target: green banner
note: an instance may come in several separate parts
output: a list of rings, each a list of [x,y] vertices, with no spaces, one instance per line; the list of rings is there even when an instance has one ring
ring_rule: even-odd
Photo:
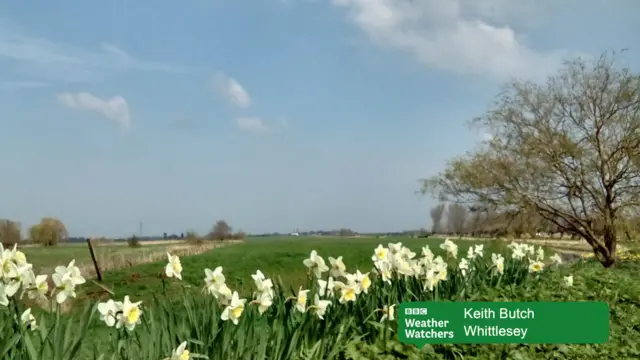
[[[606,302],[585,302],[421,302],[401,303],[399,311],[399,338],[402,342],[422,346],[427,344],[568,344],[607,343],[609,336],[609,308]]]

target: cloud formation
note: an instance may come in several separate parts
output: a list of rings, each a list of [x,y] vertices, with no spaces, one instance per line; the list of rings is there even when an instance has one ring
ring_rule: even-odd
[[[140,60],[113,44],[103,43],[99,49],[85,49],[62,43],[55,42],[44,38],[34,37],[15,32],[0,26],[0,61],[8,61],[23,72],[53,80],[69,82],[70,81],[90,81],[104,71],[139,71],[173,73],[186,73],[194,70],[178,65],[159,62]]]
[[[218,72],[213,79],[214,88],[219,95],[232,105],[242,108],[248,108],[251,104],[251,99],[248,93],[242,85],[235,79],[221,72]]]
[[[87,92],[80,92],[78,93],[64,93],[58,94],[57,99],[61,105],[72,110],[87,111],[97,113],[110,120],[114,121],[121,127],[126,129],[130,127],[130,114],[129,107],[126,100],[121,95],[103,99]]]
[[[478,1],[474,0],[332,0],[333,5],[345,9],[349,18],[367,37],[373,43],[387,49],[401,51],[409,54],[427,67],[469,74],[486,74],[502,80],[511,76],[532,77],[545,76],[559,65],[566,54],[562,52],[543,52],[534,50],[522,42],[521,37],[506,22],[522,18],[527,9],[531,9],[532,0],[509,1],[503,0]],[[498,22],[504,25],[493,25]]]

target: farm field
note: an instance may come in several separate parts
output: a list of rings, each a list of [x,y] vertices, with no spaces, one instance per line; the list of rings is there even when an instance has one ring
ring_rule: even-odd
[[[193,353],[202,353],[213,359],[406,359],[632,359],[639,355],[640,324],[640,287],[635,277],[640,268],[639,261],[622,261],[612,270],[603,269],[600,264],[592,261],[582,261],[572,264],[552,265],[548,258],[553,252],[546,252],[546,269],[535,275],[508,273],[518,265],[509,260],[509,251],[501,241],[458,241],[458,260],[450,259],[447,280],[439,283],[437,295],[423,288],[422,284],[399,279],[389,286],[370,274],[373,282],[368,294],[360,294],[355,302],[342,304],[335,297],[322,320],[315,319],[313,307],[303,314],[296,309],[294,300],[300,287],[311,290],[308,307],[313,303],[312,294],[318,291],[316,281],[308,281],[308,269],[302,264],[314,249],[329,264],[328,257],[342,256],[348,272],[371,272],[373,265],[372,256],[377,245],[400,242],[421,257],[421,246],[428,245],[435,254],[447,257],[441,246],[443,239],[384,238],[332,239],[295,237],[267,240],[257,239],[181,258],[182,280],[160,278],[166,260],[106,271],[104,284],[114,295],[104,292],[90,282],[77,286],[77,304],[61,317],[60,326],[69,326],[69,338],[84,336],[75,359],[93,359],[97,353],[114,354],[118,338],[128,347],[113,359],[162,359],[161,354],[168,356],[182,341],[193,340],[188,345]],[[611,337],[609,343],[601,345],[444,345],[419,349],[399,343],[395,334],[397,323],[380,321],[380,310],[383,306],[411,300],[465,300],[481,301],[560,301],[601,300],[611,305]],[[90,321],[82,305],[111,298],[121,302],[126,294],[134,301],[141,301],[142,321],[129,336],[126,330],[111,329],[95,315]],[[201,294],[206,268],[212,269],[222,266],[226,285],[248,301],[238,324],[220,320],[221,310],[213,296]],[[460,293],[461,276],[457,262],[466,256],[468,247],[483,243],[483,261],[476,262],[478,273],[491,274],[491,253],[502,253],[506,259],[504,279],[498,282],[496,276],[478,277],[470,283],[467,292]],[[252,276],[257,269],[274,281],[276,294],[272,307],[261,316],[250,301],[256,289]],[[51,324],[51,315],[34,309],[40,323]],[[566,286],[563,277],[573,275],[572,287]],[[0,337],[0,348],[9,340]]]

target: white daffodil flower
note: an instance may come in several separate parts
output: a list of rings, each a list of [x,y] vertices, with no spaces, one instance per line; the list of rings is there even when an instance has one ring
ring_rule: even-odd
[[[536,273],[542,271],[544,268],[544,263],[540,261],[536,260],[537,261],[532,261],[529,265],[528,269],[530,273]]]
[[[346,271],[346,267],[343,261],[342,255],[337,258],[329,257],[329,261],[331,265],[330,274],[332,277],[337,278],[343,276]]]
[[[564,280],[564,284],[569,287],[572,287],[573,285],[574,280],[573,275],[568,275],[570,276],[566,276],[562,279]]]
[[[306,310],[307,298],[309,290],[303,290],[300,286],[298,293],[296,297],[296,309],[300,312],[304,313]]]
[[[462,258],[459,263],[458,266],[463,276],[466,276],[468,271],[469,271],[469,264],[467,260],[468,259]]]
[[[326,312],[329,305],[331,305],[331,301],[327,300],[321,300],[318,295],[319,294],[315,294],[314,297],[314,302],[312,306],[310,306],[310,310],[312,308],[314,313],[319,319],[324,320],[324,316]]]
[[[21,323],[28,329],[32,330],[32,331],[37,329],[38,328],[35,317],[31,314],[31,308],[27,308],[21,315],[20,320],[21,318]]]
[[[118,306],[119,304],[110,299],[106,302],[102,302],[98,304],[97,309],[100,314],[100,320],[105,322],[107,326],[111,327],[115,326],[116,322],[118,322],[120,317],[123,310],[122,305],[124,305],[120,303],[121,306]]]
[[[389,306],[385,305],[384,305],[382,310],[383,314],[380,320],[380,322],[388,321],[392,321],[395,320],[395,304]]]
[[[369,289],[371,285],[371,281],[369,277],[369,273],[362,274],[359,270],[357,270],[355,276],[356,280],[359,284],[360,288],[364,293],[368,293],[368,289]]]
[[[124,297],[122,305],[122,316],[119,317],[119,321],[116,323],[116,327],[119,328],[123,326],[131,331],[135,328],[135,326],[141,322],[142,311],[140,308],[141,301],[135,302],[131,302],[128,295]]]
[[[63,275],[57,272],[52,275],[52,279],[56,287],[57,294],[56,295],[56,300],[58,304],[62,304],[69,298],[76,298],[75,285],[72,277],[70,273],[66,273]]]
[[[458,257],[457,256],[458,250],[458,246],[450,240],[448,239],[449,238],[445,239],[444,243],[440,245],[440,248],[446,251],[448,255],[450,255],[454,258]]]
[[[323,272],[329,271],[329,268],[322,257],[318,255],[316,251],[312,250],[309,258],[304,260],[303,264],[312,271],[317,278],[321,278]]]
[[[184,341],[178,347],[178,348],[173,351],[170,360],[188,360],[192,359],[190,352],[186,349],[187,343],[188,342]]]
[[[550,258],[555,264],[559,265],[563,263],[561,256],[557,253],[550,257]]]
[[[246,299],[240,299],[238,293],[234,291],[232,295],[230,303],[223,311],[220,318],[224,321],[230,320],[236,325],[238,324],[240,317],[241,317],[245,307]]]
[[[167,253],[168,261],[167,265],[165,267],[165,275],[170,278],[173,277],[182,280],[182,278],[181,273],[183,268],[182,267],[179,257],[171,254]]]
[[[374,255],[372,255],[372,261],[376,262],[379,261],[387,261],[388,257],[389,249],[382,246],[382,244],[379,244],[377,248],[374,251]]]
[[[503,274],[504,272],[504,258],[499,254],[493,253],[491,256],[492,262],[496,269],[499,274]]]

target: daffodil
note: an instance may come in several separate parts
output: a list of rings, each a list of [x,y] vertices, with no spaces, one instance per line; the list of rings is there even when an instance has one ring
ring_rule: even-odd
[[[381,277],[383,281],[389,283],[387,284],[391,284],[392,272],[392,264],[386,261],[382,261],[384,262],[377,262],[376,261],[375,266],[378,270]]]
[[[493,265],[494,267],[495,265],[496,270],[499,274],[503,274],[504,272],[504,258],[499,254],[493,253],[491,257]]]
[[[382,244],[379,244],[377,248],[374,250],[374,254],[372,257],[372,261],[376,262],[377,261],[386,261],[388,258],[389,249],[382,246]]]
[[[565,286],[572,287],[573,285],[574,279],[572,275],[568,275],[570,276],[566,276],[563,278]]]
[[[371,285],[371,281],[369,277],[369,273],[364,274],[357,270],[355,276],[356,280],[359,284],[360,288],[364,293],[368,293],[368,290]]]
[[[425,280],[424,283],[424,289],[426,290],[433,291],[436,286],[437,286],[440,280],[439,275],[438,277],[438,272],[433,269],[429,269],[426,274]]]
[[[253,274],[252,277],[259,293],[266,292],[271,295],[273,295],[273,284],[271,280],[266,278],[263,273],[259,270],[257,270],[256,274]]]
[[[458,246],[450,240],[449,239],[445,239],[444,243],[440,245],[440,248],[446,251],[448,255],[452,256],[454,258],[458,257],[457,256],[458,250]]]
[[[11,251],[11,257],[13,260],[18,266],[27,264],[27,260],[25,254],[17,249],[17,244],[13,244],[15,245]]]
[[[309,290],[303,290],[301,286],[296,297],[296,308],[299,312],[303,312],[304,313],[306,311],[307,297]]]
[[[559,254],[558,255],[557,253],[550,257],[550,258],[555,264],[559,265],[563,263],[562,259]]]
[[[318,292],[320,296],[333,296],[334,294],[335,286],[334,279],[333,277],[329,277],[327,281],[320,279],[318,279],[318,283],[319,287]]]
[[[319,256],[315,250],[312,250],[309,258],[303,261],[304,265],[310,269],[314,274],[317,278],[321,278],[323,272],[329,271],[329,267],[325,263],[323,258]]]
[[[397,242],[399,243],[389,243],[388,246],[390,253],[394,255],[401,252],[401,251],[403,247],[401,242]]]
[[[478,257],[483,257],[484,253],[483,254],[484,246],[483,244],[479,244],[474,246],[474,255]]]
[[[165,267],[165,275],[170,278],[174,277],[181,280],[182,279],[181,274],[183,268],[182,267],[179,257],[171,254],[167,253],[168,261],[167,265]]]
[[[258,294],[258,298],[253,302],[258,305],[258,310],[260,315],[262,315],[273,303],[272,298],[268,292],[263,292]]]
[[[135,326],[141,322],[142,311],[140,308],[141,301],[135,302],[131,302],[128,295],[124,297],[122,305],[122,315],[120,316],[116,325],[117,328],[121,328],[123,326],[127,329],[131,331],[135,328]]]
[[[56,300],[59,305],[63,303],[69,298],[76,298],[75,287],[72,275],[70,273],[66,273],[63,275],[57,272],[52,275],[52,279],[56,287]]]
[[[422,249],[423,260],[427,263],[431,262],[433,260],[434,256],[433,252],[430,249],[428,245],[425,245]]]
[[[9,304],[9,300],[5,291],[5,286],[1,281],[0,284],[0,305],[5,306],[6,306]]]
[[[331,301],[327,300],[321,300],[318,294],[314,294],[314,303],[308,308],[313,310],[313,312],[319,319],[324,320],[324,316],[327,310],[327,308],[331,303]]]
[[[187,343],[188,342],[184,341],[178,347],[178,348],[173,351],[172,356],[169,360],[188,360],[192,359],[190,352],[186,349]]]
[[[48,275],[44,274],[42,275],[38,275],[35,277],[33,286],[28,293],[28,297],[33,300],[36,299],[46,299],[46,296],[49,290],[49,286],[47,281]]]
[[[462,258],[459,263],[458,266],[463,276],[466,276],[468,271],[469,271],[469,264],[467,260],[468,259]]]
[[[544,268],[544,263],[540,261],[534,261],[530,263],[528,268],[529,270],[529,272],[534,273],[542,271]]]
[[[21,315],[21,323],[28,329],[32,330],[36,330],[37,329],[37,325],[35,317],[31,314],[31,308],[27,308]]]
[[[224,321],[230,320],[236,325],[238,324],[239,320],[243,313],[245,307],[246,299],[240,299],[238,294],[235,290],[232,295],[230,303],[223,311],[220,318]]]
[[[75,259],[70,261],[67,267],[59,266],[55,267],[55,273],[63,277],[67,275],[71,282],[75,285],[79,285],[85,283],[86,281],[82,275],[79,268],[75,264]]]
[[[339,300],[339,302],[343,304],[347,302],[355,302],[356,298],[359,293],[359,286],[355,283],[350,283],[341,288],[341,296]]]
[[[540,246],[536,252],[536,260],[538,261],[542,261],[544,258],[544,249],[541,247]]]
[[[395,318],[395,304],[389,305],[391,306],[384,305],[382,310],[383,314],[380,320],[380,322],[389,321],[393,321]]]
[[[102,302],[98,304],[97,309],[100,314],[100,320],[105,322],[106,326],[112,327],[115,325],[121,315],[123,308],[123,304],[114,302],[111,298],[106,302]]]

